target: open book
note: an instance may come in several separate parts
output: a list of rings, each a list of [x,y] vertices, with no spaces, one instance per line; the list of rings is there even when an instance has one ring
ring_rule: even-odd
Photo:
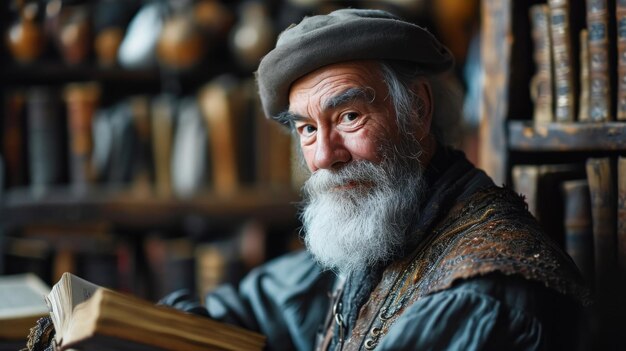
[[[38,319],[48,314],[48,309],[45,302],[44,297],[50,292],[50,288],[40,279],[35,274],[21,274],[19,275],[0,276],[0,339],[17,340],[22,340],[27,338],[30,328],[33,327]]]
[[[65,273],[47,297],[51,317],[56,331],[55,341],[59,350],[75,349],[96,350],[262,350],[266,339],[261,335],[233,326],[214,321],[207,318],[186,313],[164,306],[158,306],[138,298],[100,287],[69,273]]]

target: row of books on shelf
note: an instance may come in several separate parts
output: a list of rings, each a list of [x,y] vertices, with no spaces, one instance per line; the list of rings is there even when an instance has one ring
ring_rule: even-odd
[[[39,192],[59,184],[68,183],[78,190],[97,184],[130,185],[136,190],[166,196],[189,196],[201,189],[211,189],[221,193],[233,193],[242,186],[253,184],[288,186],[292,180],[291,141],[288,132],[278,125],[267,121],[260,110],[253,80],[240,80],[228,74],[213,79],[201,88],[195,96],[177,97],[170,95],[137,95],[104,106],[106,92],[95,82],[69,84],[62,89],[49,87],[35,87],[22,91],[16,90],[9,92],[5,98],[2,153],[6,175],[5,188],[28,186]]]
[[[595,303],[594,312],[596,334],[612,335],[605,340],[617,340],[616,328],[623,328],[626,314],[626,305],[621,297],[626,291],[626,157],[603,157],[601,158],[588,158],[586,162],[566,164],[520,165],[512,167],[512,177],[514,186],[517,192],[525,196],[529,211],[537,217],[542,226],[571,257],[580,270],[594,294]]]
[[[589,158],[585,164],[565,164],[515,165],[512,170],[513,183],[517,192],[525,196],[529,211],[538,219],[544,228],[567,252],[573,259],[590,285],[599,290],[605,289],[607,281],[623,280],[626,276],[626,157],[610,158]]]
[[[255,221],[250,221],[232,229],[224,229],[222,236],[212,232],[198,238],[161,233],[148,234],[144,237],[114,231],[106,224],[66,225],[49,225],[27,226],[19,233],[6,235],[2,246],[3,274],[34,273],[49,284],[58,280],[64,272],[73,272],[99,285],[155,301],[176,290],[185,289],[201,297],[221,283],[237,284],[246,272],[265,261],[268,255],[277,254],[267,250],[268,228]]]
[[[568,0],[548,0],[547,3],[530,6],[530,24],[536,70],[530,84],[531,96],[534,102],[534,113],[533,120],[537,123],[562,122],[603,122],[613,120],[626,120],[626,2],[619,0],[615,2],[600,0],[573,1]]]

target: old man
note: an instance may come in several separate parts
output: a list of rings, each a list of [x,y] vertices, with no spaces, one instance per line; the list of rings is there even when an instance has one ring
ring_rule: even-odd
[[[168,302],[182,308],[207,313],[213,318],[265,333],[270,350],[484,350],[570,349],[580,341],[571,335],[577,330],[581,303],[586,300],[586,291],[574,264],[541,230],[520,197],[506,189],[494,186],[489,177],[466,160],[463,154],[444,145],[443,132],[453,128],[454,102],[448,97],[440,76],[454,65],[450,52],[424,29],[380,10],[342,9],[326,15],[308,17],[281,33],[275,48],[262,59],[257,75],[260,96],[267,116],[290,128],[299,141],[302,157],[312,174],[304,186],[303,228],[306,251],[282,257],[254,270],[237,288],[223,287],[206,297],[206,310],[184,300],[183,296],[170,296]]]

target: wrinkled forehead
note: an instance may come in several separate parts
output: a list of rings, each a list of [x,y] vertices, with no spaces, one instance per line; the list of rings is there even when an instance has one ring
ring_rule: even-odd
[[[326,66],[318,69],[299,78],[291,86],[289,92],[289,100],[290,110],[303,102],[319,104],[319,107],[331,107],[336,104],[345,102],[346,99],[359,97],[373,100],[377,94],[384,92],[386,88],[380,71],[380,67],[378,63],[374,61],[351,61]],[[337,101],[337,97],[341,97],[341,101]]]

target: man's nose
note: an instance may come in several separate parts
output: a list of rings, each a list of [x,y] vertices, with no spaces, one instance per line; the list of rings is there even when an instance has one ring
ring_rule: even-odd
[[[341,167],[341,165],[350,161],[351,156],[349,151],[345,146],[344,141],[340,134],[335,132],[331,132],[329,133],[324,133],[318,134],[318,138],[316,144],[316,149],[314,159],[314,165],[316,169],[332,169]]]

